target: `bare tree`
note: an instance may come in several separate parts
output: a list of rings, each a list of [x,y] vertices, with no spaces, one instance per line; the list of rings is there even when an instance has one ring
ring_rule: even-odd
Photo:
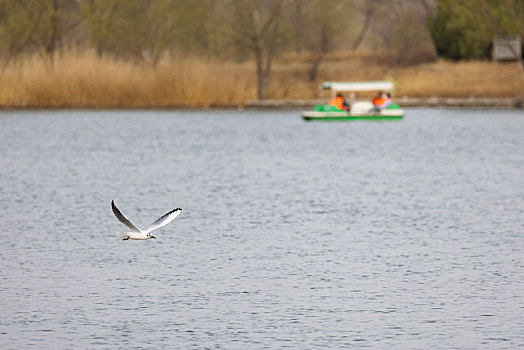
[[[231,2],[232,10],[232,15],[230,26],[230,33],[233,37],[236,44],[248,50],[254,55],[256,67],[257,83],[257,95],[258,99],[264,99],[267,95],[267,91],[271,70],[272,61],[277,50],[283,42],[282,34],[282,0],[234,0]]]
[[[52,58],[56,50],[62,47],[66,34],[74,27],[78,25],[79,19],[76,15],[78,4],[76,0],[42,0],[38,1],[24,0],[0,0],[0,39],[0,43],[4,48],[9,56],[14,56],[23,51],[40,50],[49,57]]]
[[[167,50],[173,46],[177,34],[182,31],[181,22],[183,18],[187,18],[189,13],[191,13],[191,2],[167,0],[157,0],[152,2],[145,15],[145,23],[143,43],[144,48],[147,55],[146,59],[155,67],[161,58]]]
[[[100,57],[111,45],[110,40],[112,25],[115,15],[116,9],[118,5],[117,1],[113,0],[84,0],[81,9],[83,16],[87,24],[89,34],[89,38],[97,53]]]
[[[352,50],[357,50],[361,43],[371,24],[373,16],[374,15],[378,5],[378,2],[375,0],[371,0],[365,4],[364,11],[364,20],[361,28],[357,36],[354,41],[352,46]]]
[[[372,25],[371,31],[381,39],[381,47],[390,53],[382,59],[387,59],[388,63],[394,65],[409,65],[433,60],[436,56],[435,50],[427,27],[427,23],[433,9],[431,1],[397,0],[393,3],[385,4],[377,0],[376,15],[376,19]],[[400,22],[398,18],[404,19]]]
[[[312,81],[316,80],[320,65],[327,54],[334,49],[337,41],[344,32],[343,28],[347,26],[347,21],[345,8],[347,4],[347,0],[319,0],[311,2],[310,13],[308,17],[308,22],[309,30],[304,29],[309,37],[308,44],[308,49],[313,55],[313,59],[311,67],[309,71],[309,80]]]
[[[30,11],[31,5],[28,0],[12,1],[14,0],[0,0],[0,47],[7,58],[11,58],[15,57],[21,52],[28,47],[31,40],[36,30],[38,17],[35,13],[35,18],[32,18],[33,12]]]
[[[151,1],[135,0],[83,0],[82,9],[87,25],[90,39],[99,54],[105,52],[149,63],[155,67],[166,51],[172,49],[183,28],[193,22],[195,13],[194,9],[200,3],[196,0],[189,2],[181,0],[155,0]]]

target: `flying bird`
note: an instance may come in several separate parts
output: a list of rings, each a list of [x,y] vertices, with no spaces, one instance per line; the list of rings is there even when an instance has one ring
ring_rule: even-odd
[[[127,240],[131,239],[136,240],[145,240],[153,238],[156,239],[156,237],[151,234],[151,231],[157,229],[166,225],[172,221],[181,214],[182,208],[177,208],[172,210],[159,218],[150,225],[143,229],[139,229],[130,221],[124,216],[116,206],[113,199],[111,203],[112,210],[117,219],[131,230],[128,232],[124,233],[120,236],[123,240]]]

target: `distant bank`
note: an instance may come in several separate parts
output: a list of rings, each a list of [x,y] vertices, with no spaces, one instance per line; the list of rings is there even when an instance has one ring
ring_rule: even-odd
[[[522,97],[470,97],[466,98],[448,97],[441,97],[413,98],[405,97],[394,99],[403,107],[437,107],[460,108],[505,108],[509,109],[518,108],[524,108],[524,96]],[[244,108],[253,109],[308,109],[317,104],[327,103],[327,100],[321,99],[279,99],[271,100],[256,100],[248,101],[244,104]]]
[[[104,106],[94,105],[48,105],[44,104],[38,105],[0,105],[0,110],[19,109],[80,109],[87,110],[91,109],[95,110],[100,109],[119,109],[123,110],[136,109],[157,109],[161,110],[178,109],[207,109],[211,108],[224,109],[236,108],[243,109],[285,109],[304,110],[311,109],[318,104],[328,104],[328,99],[265,99],[263,100],[249,100],[243,103],[216,103],[192,105],[176,104],[146,105],[127,105],[125,104]],[[393,100],[404,108],[418,108],[428,107],[486,109],[524,109],[524,97],[471,97],[467,98],[451,97],[420,97],[414,98],[404,97]]]
[[[404,67],[377,63],[367,56],[322,62],[317,81],[310,81],[307,74],[311,63],[299,59],[275,62],[267,92],[268,99],[254,101],[257,95],[256,69],[252,61],[234,62],[211,60],[194,56],[175,58],[155,67],[98,55],[94,51],[80,52],[67,52],[56,57],[51,63],[38,55],[25,56],[3,64],[0,76],[0,108],[37,109],[161,109],[184,108],[280,108],[307,109],[319,102],[319,84],[324,81],[360,81],[389,80],[395,83],[394,98],[403,107],[423,107],[520,108],[524,105],[524,70],[519,63],[495,64],[485,61],[451,62],[442,60]]]

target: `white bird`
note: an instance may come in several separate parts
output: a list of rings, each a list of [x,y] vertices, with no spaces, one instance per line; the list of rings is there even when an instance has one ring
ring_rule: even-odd
[[[166,225],[172,221],[181,214],[182,208],[177,208],[167,213],[155,221],[150,225],[143,229],[139,229],[124,216],[119,210],[112,200],[111,204],[113,212],[119,221],[128,227],[131,230],[121,235],[122,240],[127,240],[131,239],[136,240],[145,240],[153,238],[156,239],[150,232]]]

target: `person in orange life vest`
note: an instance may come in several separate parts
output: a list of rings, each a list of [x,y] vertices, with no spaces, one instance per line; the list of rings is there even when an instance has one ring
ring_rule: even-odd
[[[345,100],[342,95],[343,94],[337,93],[336,97],[330,100],[329,104],[330,106],[334,106],[341,110],[349,111],[350,106],[349,105]]]
[[[377,94],[377,96],[372,99],[373,107],[374,110],[379,111],[383,109],[385,109],[390,106],[392,102],[390,93],[386,93],[381,91]]]

